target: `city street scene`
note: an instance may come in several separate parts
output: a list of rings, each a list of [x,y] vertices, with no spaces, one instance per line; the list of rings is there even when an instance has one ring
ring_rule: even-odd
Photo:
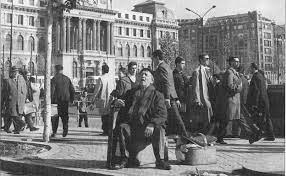
[[[199,1],[187,0],[0,0],[0,167],[0,176],[131,176],[268,176],[285,175],[285,38],[286,0],[203,0]]]

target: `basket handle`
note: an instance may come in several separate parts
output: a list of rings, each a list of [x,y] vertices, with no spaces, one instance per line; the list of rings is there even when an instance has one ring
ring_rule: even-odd
[[[198,135],[202,136],[205,144],[208,145],[208,142],[206,136],[202,133],[198,133]]]

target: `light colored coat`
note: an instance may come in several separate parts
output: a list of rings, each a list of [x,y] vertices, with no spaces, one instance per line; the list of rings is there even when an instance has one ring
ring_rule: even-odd
[[[242,90],[242,82],[239,73],[233,68],[229,68],[225,73],[224,75],[223,82],[222,82],[225,93],[225,98],[221,101],[225,102],[225,109],[222,110],[225,112],[226,120],[232,120],[239,119],[240,117],[240,93]]]
[[[6,102],[7,107],[6,111],[7,115],[14,116],[18,116],[23,114],[24,112],[24,107],[27,95],[27,88],[26,83],[23,77],[24,76],[18,75],[17,77],[17,81],[13,80],[15,79],[8,78],[5,85],[5,94],[6,96],[4,101]]]
[[[208,67],[200,66],[195,69],[192,75],[192,88],[191,99],[192,105],[199,103],[203,104],[203,107],[198,109],[193,106],[192,110],[191,111],[192,116],[192,120],[203,123],[207,122],[210,123],[210,120],[213,115],[213,114],[212,108],[209,96],[209,84],[212,84],[210,74],[207,73],[209,72]]]

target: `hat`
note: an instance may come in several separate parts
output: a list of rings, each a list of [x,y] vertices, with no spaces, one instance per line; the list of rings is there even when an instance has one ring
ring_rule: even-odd
[[[17,71],[19,71],[19,68],[15,66],[12,66],[11,69],[12,72]]]
[[[239,58],[235,56],[230,56],[228,60],[230,62],[234,62],[232,61],[236,62],[239,62]]]
[[[55,69],[59,71],[59,70],[63,70],[63,66],[61,65],[57,65],[56,64]]]
[[[140,72],[141,74],[143,71],[147,71],[150,72],[153,77],[154,77],[154,73],[151,69],[147,68],[143,68]]]

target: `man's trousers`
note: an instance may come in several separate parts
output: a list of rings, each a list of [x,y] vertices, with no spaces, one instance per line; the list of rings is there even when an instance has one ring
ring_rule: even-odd
[[[59,117],[61,117],[63,126],[63,130],[64,132],[68,132],[68,123],[69,119],[68,112],[69,102],[62,102],[58,103],[57,109],[58,111],[58,115],[52,117],[52,129],[54,134],[58,133],[57,132],[58,125],[59,119]]]
[[[152,144],[154,154],[157,161],[162,160],[168,158],[165,158],[167,151],[164,150],[167,150],[165,142],[165,129],[162,127],[154,127],[153,135],[149,137],[145,137],[144,132],[146,128],[145,126],[137,125],[132,126],[128,124],[121,124],[118,129],[117,133],[119,138],[120,148],[121,157],[128,158],[136,158],[138,153],[143,150],[150,144]]]

